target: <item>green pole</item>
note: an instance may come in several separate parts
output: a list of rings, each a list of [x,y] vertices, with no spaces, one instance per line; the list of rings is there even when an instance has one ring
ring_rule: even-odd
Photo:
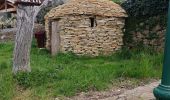
[[[164,57],[163,70],[161,84],[157,87],[155,88],[153,92],[157,100],[170,100],[170,7],[169,5],[168,16],[168,25],[166,35],[165,48],[164,53]],[[169,4],[170,6],[170,2],[169,0]]]

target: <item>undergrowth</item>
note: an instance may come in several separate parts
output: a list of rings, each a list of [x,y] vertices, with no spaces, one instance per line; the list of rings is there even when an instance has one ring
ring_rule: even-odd
[[[133,50],[123,49],[115,54],[108,56],[89,57],[87,56],[78,56],[72,53],[67,53],[65,54],[61,53],[55,56],[51,56],[48,51],[37,49],[34,44],[32,47],[31,56],[31,63],[32,71],[29,73],[19,73],[15,76],[13,76],[11,71],[12,67],[12,52],[13,48],[12,43],[4,43],[6,44],[0,43],[0,85],[0,100],[10,100],[15,97],[16,93],[16,87],[22,87],[23,91],[30,90],[32,95],[33,96],[28,97],[33,100],[35,96],[39,98],[34,100],[41,99],[45,97],[68,96],[72,96],[80,92],[85,92],[91,90],[98,91],[107,89],[112,85],[116,83],[119,78],[140,80],[151,79],[156,79],[160,78],[161,73],[162,61],[163,53],[154,53],[149,50]]]

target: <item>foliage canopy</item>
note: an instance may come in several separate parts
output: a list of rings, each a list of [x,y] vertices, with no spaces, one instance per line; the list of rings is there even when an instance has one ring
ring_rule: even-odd
[[[127,12],[130,16],[139,16],[137,17],[144,16],[151,16],[158,15],[164,13],[166,13],[168,9],[168,4],[169,0],[128,0],[123,3],[122,4],[122,5]]]

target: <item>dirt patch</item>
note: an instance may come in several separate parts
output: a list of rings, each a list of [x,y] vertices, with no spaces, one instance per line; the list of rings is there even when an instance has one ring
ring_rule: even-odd
[[[128,94],[133,92],[134,94],[135,95],[135,90],[138,90],[138,87],[140,87],[140,89],[144,87],[147,92],[148,90],[146,89],[152,90],[152,84],[150,85],[145,85],[148,84],[155,82],[154,84],[158,84],[157,83],[157,80],[152,80],[136,81],[130,79],[128,80],[122,80],[121,78],[120,82],[115,82],[120,84],[117,84],[117,86],[115,86],[107,90],[98,92],[97,91],[93,92],[95,91],[90,91],[86,93],[84,92],[78,93],[76,96],[68,98],[57,98],[54,100],[152,100],[150,99],[138,99],[140,98],[143,98],[138,95],[140,91],[136,92],[136,96],[135,96],[137,99],[133,99],[133,96],[128,96],[132,94]],[[152,98],[153,96],[151,91],[148,97],[148,98]],[[143,91],[140,92],[145,92],[143,88]],[[139,98],[138,98],[137,97],[139,96]],[[146,95],[145,97],[147,97]]]
[[[155,99],[152,92],[153,88],[157,86],[159,82],[156,80],[139,80],[137,81],[133,79],[121,79],[114,82],[117,84],[114,84],[108,89],[104,91],[93,91],[77,93],[75,96],[71,97],[61,97],[53,98],[52,95],[48,95],[51,93],[44,95],[36,95],[35,92],[37,92],[33,90],[29,88],[30,89],[25,89],[19,86],[16,86],[16,92],[14,98],[11,100],[155,100]]]

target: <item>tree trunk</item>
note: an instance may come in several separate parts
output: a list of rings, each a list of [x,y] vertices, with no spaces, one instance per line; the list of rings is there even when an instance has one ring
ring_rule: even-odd
[[[14,54],[13,63],[13,73],[15,74],[19,71],[25,72],[29,72],[31,71],[30,64],[30,51],[33,34],[34,20],[34,6],[30,6],[18,5],[17,12],[17,30],[15,42]]]
[[[30,5],[28,6],[20,4],[17,5],[17,31],[16,35],[14,51],[13,66],[13,73],[15,74],[20,71],[23,72],[29,72],[31,71],[30,64],[30,55],[31,45],[33,34],[34,22],[35,18],[40,10],[45,7],[46,7],[49,1],[50,0],[44,0],[44,2],[40,5],[42,6],[38,6]],[[67,2],[67,0],[57,0],[56,2],[56,6]]]

